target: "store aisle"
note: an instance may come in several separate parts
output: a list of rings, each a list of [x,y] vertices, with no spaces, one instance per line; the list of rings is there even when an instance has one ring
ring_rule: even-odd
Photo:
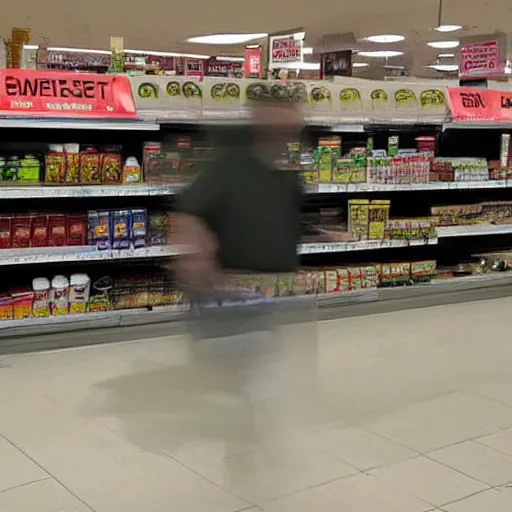
[[[510,337],[512,298],[331,321],[319,325],[317,350],[300,340],[314,339],[313,325],[295,326],[285,339],[298,341],[276,352],[249,354],[211,363],[192,359],[184,337],[157,338],[77,350],[0,358],[0,512],[32,512],[36,502],[38,512],[134,512],[147,511],[264,512],[424,512],[434,510],[449,512],[509,512],[512,508],[512,348]],[[249,357],[252,362],[239,374],[233,370]]]

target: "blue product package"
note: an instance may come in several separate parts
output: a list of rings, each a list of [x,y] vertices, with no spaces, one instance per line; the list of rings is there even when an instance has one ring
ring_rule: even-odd
[[[112,213],[112,244],[114,249],[130,249],[132,237],[131,234],[131,210],[114,210]]]
[[[106,250],[111,249],[112,245],[111,230],[111,215],[109,211],[90,211],[88,214],[88,239],[89,245],[95,245],[100,250]]]
[[[134,209],[131,211],[132,229],[132,236],[134,248],[146,247],[147,243],[147,213],[146,209]]]

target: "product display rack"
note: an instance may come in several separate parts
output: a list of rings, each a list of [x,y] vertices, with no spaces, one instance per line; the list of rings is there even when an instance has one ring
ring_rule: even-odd
[[[345,134],[348,145],[359,145],[370,136],[375,138],[377,148],[392,134],[411,140],[418,134],[433,134],[440,142],[440,153],[458,157],[475,156],[496,157],[500,132],[512,132],[512,122],[456,120],[437,105],[427,113],[419,103],[411,102],[396,109],[379,109],[365,103],[366,93],[378,87],[385,87],[391,99],[394,90],[408,90],[422,97],[425,86],[369,83],[360,85],[360,107],[326,110],[310,104],[311,111],[306,114],[309,137],[318,137],[324,134]],[[141,78],[134,77],[132,84],[139,120],[77,120],[52,118],[0,118],[0,130],[9,129],[9,139],[33,136],[34,132],[44,132],[44,141],[57,140],[67,129],[77,134],[75,139],[89,142],[110,132],[108,143],[114,139],[122,143],[128,138],[130,148],[139,147],[139,159],[143,142],[177,135],[184,130],[189,133],[205,128],[248,124],[247,109],[240,94],[240,108],[233,102],[227,107],[208,100],[207,90],[223,80],[205,80],[200,103],[196,100],[164,104],[161,98],[154,101],[141,100],[137,94]],[[452,253],[452,242],[456,245],[458,255],[512,246],[512,225],[502,224],[438,226],[436,236],[428,238],[306,242],[297,247],[307,266],[346,267],[377,261],[388,262],[437,257],[440,262]],[[398,217],[425,215],[425,205],[453,204],[456,196],[459,203],[491,201],[496,197],[506,200],[512,179],[413,183],[320,183],[306,186],[306,209],[312,210],[332,206],[346,209],[348,199],[361,197],[369,200],[390,198]],[[159,201],[179,194],[183,187],[177,184],[141,183],[129,185],[92,185],[12,184],[0,187],[0,197],[9,204],[46,204],[53,198],[52,207],[78,200],[87,207],[97,208],[98,203],[107,208],[158,205]],[[498,272],[474,276],[442,280],[411,286],[359,290],[317,294],[314,299],[321,311],[319,318],[380,311],[378,304],[398,302],[442,295],[471,293],[474,298],[474,289],[503,291],[512,281],[512,274]],[[172,261],[173,257],[186,251],[184,247],[167,245],[123,250],[108,249],[100,251],[91,246],[59,247],[33,247],[0,250],[0,265],[11,268],[33,267],[49,269],[48,274],[65,273],[66,265],[84,264],[91,265],[122,261],[126,264],[144,262],[158,264]],[[0,321],[0,337],[4,339],[37,333],[166,322],[182,319],[187,307],[180,305],[170,305]],[[482,144],[460,143],[461,138],[476,140],[482,132],[488,134]],[[240,81],[240,89],[254,85],[249,81]],[[155,77],[149,79],[161,83],[170,79]],[[447,87],[439,87],[447,98],[449,94]],[[66,140],[75,140],[74,136],[67,135]],[[287,299],[277,297],[276,304]],[[7,346],[2,340],[0,352]],[[467,155],[466,148],[477,154]],[[489,139],[494,141],[488,152]],[[346,91],[341,84],[334,87]]]

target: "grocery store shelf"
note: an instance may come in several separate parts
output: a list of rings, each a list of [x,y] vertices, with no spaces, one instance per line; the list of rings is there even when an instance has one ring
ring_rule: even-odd
[[[512,180],[494,180],[482,181],[435,182],[425,183],[401,184],[360,183],[339,184],[331,183],[324,183],[318,184],[316,190],[314,185],[308,185],[307,193],[345,193],[374,192],[417,191],[440,190],[462,190],[481,189],[512,188]]]
[[[81,335],[82,331],[99,330],[115,327],[120,328],[130,328],[128,333],[114,341],[125,341],[133,335],[138,326],[161,324],[164,328],[163,336],[185,332],[184,322],[187,318],[188,307],[183,305],[168,306],[156,307],[150,310],[144,308],[68,315],[61,316],[0,321],[0,354],[80,346],[113,341],[112,333],[124,331],[120,329],[107,329],[104,336]],[[281,320],[297,322],[304,318],[303,313],[317,306],[319,310],[319,318],[322,319],[322,311],[353,304],[366,304],[378,300],[378,289],[368,289],[350,292],[316,295],[285,298],[267,299],[273,310],[285,315]],[[73,331],[73,336],[68,335],[60,339],[48,335]],[[19,337],[27,337],[27,342],[20,342]],[[147,326],[143,331],[147,339]]]
[[[112,311],[36,319],[10,320],[0,322],[0,355],[78,346],[153,338],[186,333],[186,310],[181,306],[156,307],[151,311],[144,309]],[[329,320],[426,307],[437,307],[447,304],[502,298],[512,295],[512,272],[504,272],[449,279],[438,280],[430,283],[392,288],[370,289],[351,292],[317,295],[316,302],[318,309],[318,320]],[[287,303],[287,299],[276,299],[276,306]]]
[[[356,251],[374,250],[395,248],[430,245],[437,245],[438,240],[436,238],[427,240],[365,240],[354,242],[337,242],[307,243],[299,245],[299,254],[304,255],[311,254],[332,253]]]
[[[59,129],[104,130],[137,131],[157,131],[161,128],[158,123],[135,120],[120,121],[75,119],[29,118],[14,118],[0,117],[0,128],[17,128],[40,129]]]
[[[74,247],[53,247],[10,249],[0,250],[0,266],[31,264],[39,264],[67,262],[101,261],[131,259],[167,257],[175,256],[182,253],[183,249],[178,246],[153,246],[134,249],[118,250],[99,250],[93,246],[78,246]]]
[[[61,198],[118,197],[153,196],[161,196],[174,195],[178,193],[182,190],[182,186],[167,184],[101,185],[68,186],[64,185],[58,186],[36,185],[12,186],[3,184],[0,187],[0,199],[21,199],[44,198]]]
[[[443,131],[449,130],[462,129],[503,129],[508,130],[512,129],[512,122],[487,122],[475,120],[470,122],[455,122],[443,123],[442,128]]]
[[[486,224],[482,225],[455,226],[439,227],[436,230],[439,238],[443,238],[460,237],[493,235],[512,234],[512,225],[497,225]]]
[[[21,335],[26,336],[83,330],[96,329],[154,323],[165,321],[175,321],[183,318],[183,307],[177,306],[156,307],[151,310],[145,309],[133,309],[99,312],[94,312],[37,318],[32,318],[0,321],[0,338],[12,337]]]

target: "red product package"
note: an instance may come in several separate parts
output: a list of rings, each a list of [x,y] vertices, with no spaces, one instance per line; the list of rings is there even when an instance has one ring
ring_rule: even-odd
[[[82,214],[72,214],[67,216],[67,246],[80,246],[87,245],[87,234],[88,230],[87,223],[87,219],[86,215]]]
[[[101,172],[102,182],[108,184],[120,183],[122,180],[122,160],[120,154],[112,153],[106,153],[102,154],[101,163]]]
[[[77,153],[67,153],[66,156],[67,163],[66,174],[65,182],[71,184],[78,184],[80,181],[80,155]]]
[[[67,161],[67,155],[64,153],[49,153],[45,155],[45,183],[64,183],[66,179]]]
[[[62,214],[52,214],[48,216],[48,246],[65,246],[67,241],[66,231],[67,233],[66,224],[66,216]]]
[[[31,218],[28,216],[15,216],[12,221],[12,248],[26,248],[30,246],[31,226]]]
[[[6,215],[4,216],[0,216],[0,249],[7,249],[12,247],[12,217]]]
[[[30,245],[33,247],[43,247],[47,246],[48,242],[48,218],[46,214],[33,214],[31,217],[31,228]]]
[[[88,149],[80,153],[80,182],[84,184],[94,184],[101,183],[101,177],[100,154],[92,149]]]

